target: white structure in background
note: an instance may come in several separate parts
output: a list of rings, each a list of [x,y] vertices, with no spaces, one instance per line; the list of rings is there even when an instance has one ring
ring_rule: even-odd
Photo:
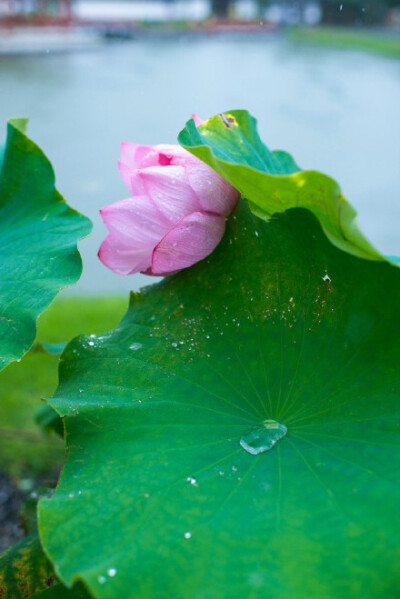
[[[211,0],[74,0],[72,7],[74,17],[85,20],[94,21],[154,21],[159,22],[175,20],[192,21],[201,21],[208,18],[211,13]],[[320,3],[316,0],[305,0],[301,3],[297,3],[290,0],[274,0],[260,13],[259,2],[255,0],[232,0],[234,18],[246,21],[260,19],[278,25],[294,25],[301,23],[313,26],[320,22],[322,14]],[[9,15],[11,8],[14,14],[28,14],[37,10],[38,0],[0,0],[0,17]]]
[[[144,0],[136,0],[129,2],[116,0],[112,2],[104,0],[87,1],[83,0],[79,0],[74,3],[74,15],[80,19],[99,21],[103,20],[105,21],[136,20],[143,21],[147,20],[154,21],[182,20],[199,21],[206,19],[210,13],[210,4],[208,0],[178,0],[174,1],[154,0],[142,1]]]
[[[320,3],[312,0],[306,3],[301,7],[297,5],[289,3],[278,3],[272,4],[265,9],[265,18],[271,23],[278,25],[296,25],[301,23],[311,26],[317,25],[321,21],[322,15],[322,11]]]
[[[312,26],[317,25],[320,23],[322,16],[322,9],[320,3],[311,2],[307,3],[303,11],[303,22],[308,25]]]
[[[234,10],[234,14],[237,19],[246,21],[255,19],[260,18],[260,14],[259,9],[257,3],[253,0],[239,0],[235,2]]]
[[[301,23],[311,26],[316,25],[321,21],[322,11],[320,3],[315,0],[311,0],[304,2],[302,6],[294,2],[274,2],[268,5],[260,15],[258,3],[254,0],[236,0],[235,5],[235,17],[241,20],[251,20],[259,18],[263,18],[268,22],[277,25],[296,25]]]

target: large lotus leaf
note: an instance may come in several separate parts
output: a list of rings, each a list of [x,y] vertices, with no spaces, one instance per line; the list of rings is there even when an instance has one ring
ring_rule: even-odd
[[[399,597],[399,439],[398,368],[400,353],[395,333],[400,327],[400,271],[387,263],[361,260],[339,250],[327,240],[315,218],[307,210],[293,209],[267,222],[254,216],[243,201],[228,222],[225,238],[210,258],[133,296],[130,309],[119,327],[104,336],[76,338],[61,357],[60,386],[51,404],[65,420],[68,458],[55,495],[38,506],[41,541],[66,586],[81,578],[96,598],[153,599],[327,599],[348,598],[393,599]],[[266,419],[287,426],[287,434],[269,450],[253,455],[248,449],[277,432]]]
[[[375,260],[384,259],[368,241],[357,227],[355,210],[342,195],[339,185],[331,178],[317,171],[301,171],[289,154],[279,151],[271,152],[263,143],[259,137],[256,126],[256,120],[245,110],[237,110],[214,116],[197,128],[191,119],[177,138],[183,146],[213,168],[241,192],[243,196],[251,202],[252,210],[259,216],[268,220],[274,214],[295,207],[307,208],[318,218],[325,233],[332,243],[341,249],[359,257]]]
[[[0,150],[0,370],[12,361],[21,358],[31,346],[35,338],[36,320],[40,313],[49,305],[60,289],[77,281],[81,273],[81,261],[77,248],[77,241],[90,231],[90,221],[69,207],[55,188],[54,174],[51,165],[43,153],[23,132],[26,122],[21,120],[9,121],[7,140],[4,148]]]

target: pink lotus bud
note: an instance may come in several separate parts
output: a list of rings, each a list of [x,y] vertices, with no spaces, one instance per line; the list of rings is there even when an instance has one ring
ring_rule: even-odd
[[[99,258],[109,268],[118,274],[125,275],[141,272],[152,275],[167,275],[190,266],[210,254],[220,242],[225,229],[225,218],[233,211],[240,197],[238,192],[209,167],[179,146],[172,145],[143,146],[130,143],[122,143],[119,167],[120,173],[131,195],[128,199],[111,204],[100,211],[103,220],[109,231],[99,250]]]

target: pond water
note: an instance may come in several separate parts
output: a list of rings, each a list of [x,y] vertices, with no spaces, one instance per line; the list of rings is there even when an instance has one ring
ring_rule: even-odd
[[[138,40],[107,44],[93,52],[0,58],[0,116],[3,123],[12,116],[30,116],[29,134],[40,144],[52,161],[56,172],[58,188],[73,206],[88,215],[94,222],[93,234],[80,245],[84,263],[84,273],[80,282],[69,293],[117,293],[151,283],[154,279],[138,275],[124,279],[110,272],[97,261],[96,252],[106,231],[98,215],[99,208],[128,196],[115,168],[122,140],[149,144],[173,141],[193,111],[203,118],[231,108],[247,108],[258,118],[261,135],[270,148],[290,151],[302,167],[321,170],[337,179],[345,194],[357,209],[362,229],[383,253],[399,255],[400,189],[400,62],[355,52],[299,46],[276,35],[193,37],[183,35],[179,38]]]

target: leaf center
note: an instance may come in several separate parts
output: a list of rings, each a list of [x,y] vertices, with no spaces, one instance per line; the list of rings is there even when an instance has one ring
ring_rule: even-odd
[[[245,435],[240,440],[240,445],[244,450],[253,455],[256,455],[271,450],[277,442],[287,434],[287,428],[285,425],[273,420],[264,420],[261,427],[254,429]]]

